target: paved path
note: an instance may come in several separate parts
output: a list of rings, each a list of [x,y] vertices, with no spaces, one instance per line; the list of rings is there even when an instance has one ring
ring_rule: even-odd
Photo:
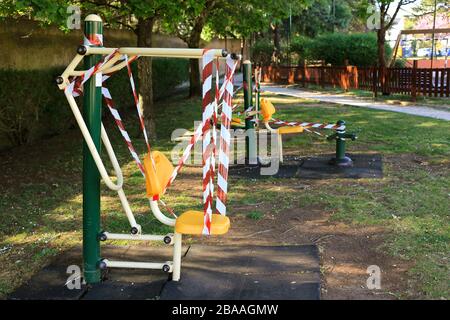
[[[326,102],[359,107],[403,113],[414,115],[450,121],[450,111],[440,110],[424,106],[399,106],[370,101],[336,94],[321,93],[321,92],[298,89],[288,88],[280,86],[267,86],[263,85],[262,89],[267,92],[302,98],[311,99]]]

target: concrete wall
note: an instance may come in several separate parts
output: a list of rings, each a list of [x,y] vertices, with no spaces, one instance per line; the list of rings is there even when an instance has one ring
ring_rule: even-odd
[[[50,67],[67,65],[74,56],[76,47],[81,43],[82,35],[81,30],[75,30],[65,33],[54,27],[43,28],[33,21],[23,20],[8,20],[0,23],[0,45],[2,50],[0,50],[0,69],[9,68],[21,70],[27,70],[40,69]],[[105,46],[113,47],[128,46],[136,46],[136,37],[133,32],[126,30],[115,30],[105,29],[104,40],[105,38]],[[186,44],[178,38],[171,36],[156,34],[154,36],[154,47],[186,47]],[[202,43],[202,46],[210,48],[225,48],[231,52],[240,52],[240,40],[228,40],[226,41],[217,39],[207,43]]]
[[[34,22],[28,21],[9,20],[5,22],[0,23],[0,42],[2,50],[0,52],[0,68],[7,68],[32,70],[50,67],[67,65],[74,56],[76,47],[82,42],[82,33],[79,29],[65,33],[54,27],[42,28]],[[136,37],[131,31],[121,30],[112,30],[106,29],[104,34],[105,46],[117,47],[120,46],[136,46]],[[155,35],[154,40],[154,46],[175,47],[185,47],[184,42],[177,38],[161,35]]]

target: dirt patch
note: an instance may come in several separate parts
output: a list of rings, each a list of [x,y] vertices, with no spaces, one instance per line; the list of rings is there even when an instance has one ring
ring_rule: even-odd
[[[405,262],[385,255],[380,248],[386,235],[382,228],[368,227],[358,227],[330,221],[331,214],[318,207],[311,207],[306,209],[291,209],[282,213],[274,214],[267,213],[264,219],[256,221],[242,216],[232,217],[232,227],[228,236],[218,239],[211,239],[211,241],[226,244],[244,245],[248,244],[269,245],[281,245],[314,243],[318,245],[321,253],[322,285],[322,299],[397,299],[395,292],[405,292],[407,285],[407,270],[411,267]],[[368,290],[366,282],[369,275],[366,271],[370,265],[378,265],[381,270],[381,290]],[[258,209],[264,211],[263,207]]]
[[[294,245],[315,243],[319,247],[321,254],[322,288],[322,299],[397,299],[401,297],[399,293],[407,292],[408,280],[407,272],[412,266],[410,262],[398,259],[384,253],[382,246],[389,235],[384,228],[371,226],[367,227],[354,225],[333,221],[332,217],[333,213],[318,204],[305,207],[294,207],[278,212],[274,212],[271,201],[265,201],[249,205],[239,204],[229,207],[230,217],[233,226],[225,237],[212,237],[206,242],[227,245]],[[198,185],[200,169],[191,167],[187,170],[189,176],[181,175],[176,188],[182,189],[188,186],[192,188]],[[369,276],[366,269],[373,264],[379,267],[381,272],[381,290],[368,290],[366,282]],[[326,182],[319,180],[288,180],[283,181],[284,186],[298,188],[301,193],[306,189],[315,188]],[[401,157],[389,158],[389,162],[402,167],[416,165],[417,158],[405,156]],[[264,186],[273,187],[269,182],[261,182],[255,185],[249,185],[247,190],[250,194]],[[256,210],[265,214],[259,219],[250,219],[246,213]],[[343,185],[351,184],[351,181],[342,181]]]

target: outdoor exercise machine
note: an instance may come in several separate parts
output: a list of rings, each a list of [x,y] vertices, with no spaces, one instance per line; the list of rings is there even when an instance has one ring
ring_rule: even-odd
[[[176,281],[180,279],[181,265],[182,235],[221,235],[227,233],[230,226],[229,218],[225,216],[226,209],[230,135],[230,125],[232,117],[233,78],[240,56],[228,53],[221,49],[140,48],[111,48],[103,47],[103,23],[98,15],[88,15],[85,20],[85,35],[84,44],[78,47],[77,54],[64,71],[56,80],[58,87],[63,90],[84,138],[83,149],[83,262],[84,278],[88,284],[101,281],[101,269],[110,267],[125,268],[159,269],[172,274],[172,280]],[[162,152],[151,150],[138,97],[135,86],[130,64],[140,56],[147,57],[160,57],[202,59],[203,102],[202,123],[196,129],[176,168]],[[136,221],[123,189],[124,176],[101,119],[102,109],[102,95],[136,164],[145,179],[147,195],[151,211],[160,222],[174,228],[172,233],[164,235],[147,235],[142,233],[142,228]],[[202,139],[203,173],[202,187],[203,195],[203,211],[190,210],[177,215],[160,198],[172,183],[188,158],[194,144]],[[109,91],[103,84],[113,73],[125,68],[127,69],[132,91],[147,149],[147,153],[142,163],[131,141]],[[100,258],[100,240],[127,240],[160,241],[173,246],[173,260],[164,262],[144,262],[116,261]],[[109,189],[116,191],[127,218],[131,226],[129,234],[110,233],[102,230],[100,223],[100,177]],[[108,174],[100,155],[101,141],[105,147],[116,177],[115,182]],[[222,59],[226,61],[224,84],[219,88],[219,63]],[[216,171],[216,162],[215,157],[218,153],[218,157],[216,206],[213,214],[214,178]],[[79,110],[75,97],[84,95],[83,114]],[[219,116],[221,120],[220,129],[220,150],[215,146],[218,140],[216,128]],[[167,217],[159,208],[160,202],[174,217]],[[214,65],[216,69],[216,81],[214,91],[212,82]],[[84,70],[79,70],[75,68],[84,60]],[[217,112],[220,103],[222,112]]]
[[[346,149],[346,140],[350,139],[353,141],[357,139],[356,133],[346,133],[346,128],[345,121],[341,120],[337,121],[336,124],[328,124],[308,122],[283,121],[272,117],[276,110],[272,103],[268,99],[260,97],[261,68],[255,68],[254,78],[255,82],[254,90],[252,84],[252,66],[250,61],[244,61],[243,65],[244,67],[243,80],[244,86],[244,108],[246,116],[245,121],[245,126],[246,130],[257,128],[261,129],[259,117],[261,115],[262,119],[261,121],[265,129],[272,134],[276,134],[279,159],[281,164],[283,161],[283,154],[282,139],[283,135],[306,133],[313,133],[320,136],[325,136],[316,130],[323,129],[334,130],[335,133],[325,138],[329,141],[336,140],[336,146],[335,157],[329,160],[329,164],[344,167],[352,166],[353,162],[345,153]],[[246,163],[255,163],[257,145],[256,134],[246,134]],[[255,91],[255,102],[253,105],[252,90]],[[276,128],[271,126],[276,124]]]

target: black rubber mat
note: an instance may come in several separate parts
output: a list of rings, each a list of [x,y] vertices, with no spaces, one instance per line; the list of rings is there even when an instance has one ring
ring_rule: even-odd
[[[233,177],[240,177],[256,179],[273,178],[291,178],[314,179],[323,179],[346,178],[354,179],[369,178],[383,178],[383,172],[382,157],[378,154],[350,154],[349,156],[353,161],[353,166],[349,167],[341,167],[330,165],[329,161],[334,156],[330,154],[318,157],[294,158],[296,157],[285,157],[283,164],[279,166],[278,170],[275,174],[269,175],[263,174],[262,167],[257,165],[237,165],[229,167],[229,174]]]
[[[66,285],[68,276],[66,272],[68,265],[81,263],[81,248],[76,248],[61,255],[49,266],[43,269],[25,284],[7,298],[12,299],[37,299],[104,300],[131,299],[135,300],[156,299],[170,300],[175,299],[230,299],[234,300],[241,299],[320,299],[320,277],[318,248],[313,245],[289,246],[212,246],[192,245],[183,258],[180,282],[169,281],[169,275],[157,270],[109,269],[102,282],[92,286],[82,285],[80,289],[69,290]],[[171,252],[170,248],[134,247],[129,248],[108,246],[101,251],[111,259],[120,259],[144,261],[166,261]]]
[[[181,281],[177,282],[168,282],[162,291],[161,299],[200,300],[218,299],[237,300],[261,300],[270,299],[293,300],[316,300],[320,298],[320,276],[318,248],[314,245],[302,245],[298,246],[247,246],[243,247],[217,246],[192,246],[183,262]]]

